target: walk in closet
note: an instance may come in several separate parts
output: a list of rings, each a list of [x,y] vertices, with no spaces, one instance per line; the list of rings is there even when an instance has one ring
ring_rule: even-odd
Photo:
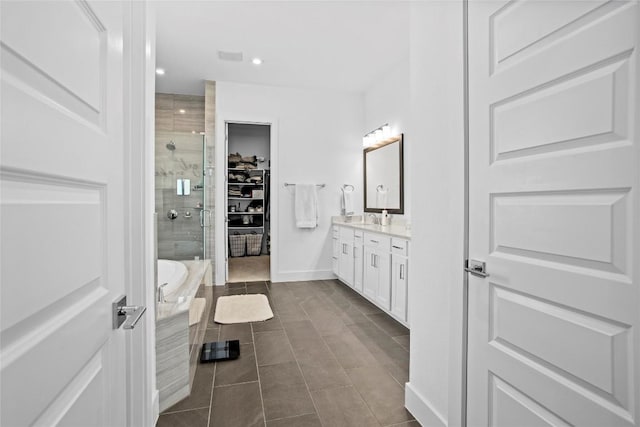
[[[227,183],[226,187],[227,225],[228,282],[238,282],[270,280],[269,266],[270,262],[270,211],[269,207],[270,175],[270,126],[261,124],[227,123]]]

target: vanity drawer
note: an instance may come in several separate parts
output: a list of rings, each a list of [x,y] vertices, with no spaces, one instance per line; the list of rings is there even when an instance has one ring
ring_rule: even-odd
[[[403,256],[407,257],[408,255],[408,241],[404,239],[396,238],[392,238],[391,245],[391,250],[392,254],[400,255]]]
[[[364,245],[368,247],[377,248],[384,251],[390,251],[391,241],[390,237],[378,234],[365,232],[364,235]]]

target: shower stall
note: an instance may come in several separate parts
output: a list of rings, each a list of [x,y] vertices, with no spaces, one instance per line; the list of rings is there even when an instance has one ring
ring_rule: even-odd
[[[193,132],[168,132],[156,131],[156,184],[157,240],[158,259],[183,260],[205,259],[209,256],[206,242],[211,223],[211,214],[207,207],[207,194],[205,190],[207,171],[205,167],[206,151],[205,135]]]

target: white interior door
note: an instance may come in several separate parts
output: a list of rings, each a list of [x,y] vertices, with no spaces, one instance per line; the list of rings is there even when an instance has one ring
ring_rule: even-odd
[[[469,274],[468,426],[536,426],[541,425],[640,426],[640,295],[640,206],[639,197],[638,32],[640,21],[638,1],[469,1],[469,9],[469,180],[470,256],[487,262],[488,279]]]
[[[3,1],[1,39],[2,94],[1,217],[2,236],[0,363],[1,425],[6,426],[44,425],[105,426],[126,426],[127,376],[125,365],[127,331],[112,329],[111,303],[125,291],[125,260],[123,118],[123,38],[127,12],[125,2],[45,1],[39,2]]]

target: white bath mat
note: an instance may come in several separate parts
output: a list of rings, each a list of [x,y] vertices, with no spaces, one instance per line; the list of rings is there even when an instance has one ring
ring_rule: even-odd
[[[189,310],[189,327],[200,322],[201,318],[206,306],[206,298],[194,298],[191,303]]]
[[[254,322],[267,320],[273,317],[273,313],[270,307],[267,297],[262,294],[249,294],[245,295],[236,295],[219,297],[216,304],[214,320],[217,323],[228,324]]]

